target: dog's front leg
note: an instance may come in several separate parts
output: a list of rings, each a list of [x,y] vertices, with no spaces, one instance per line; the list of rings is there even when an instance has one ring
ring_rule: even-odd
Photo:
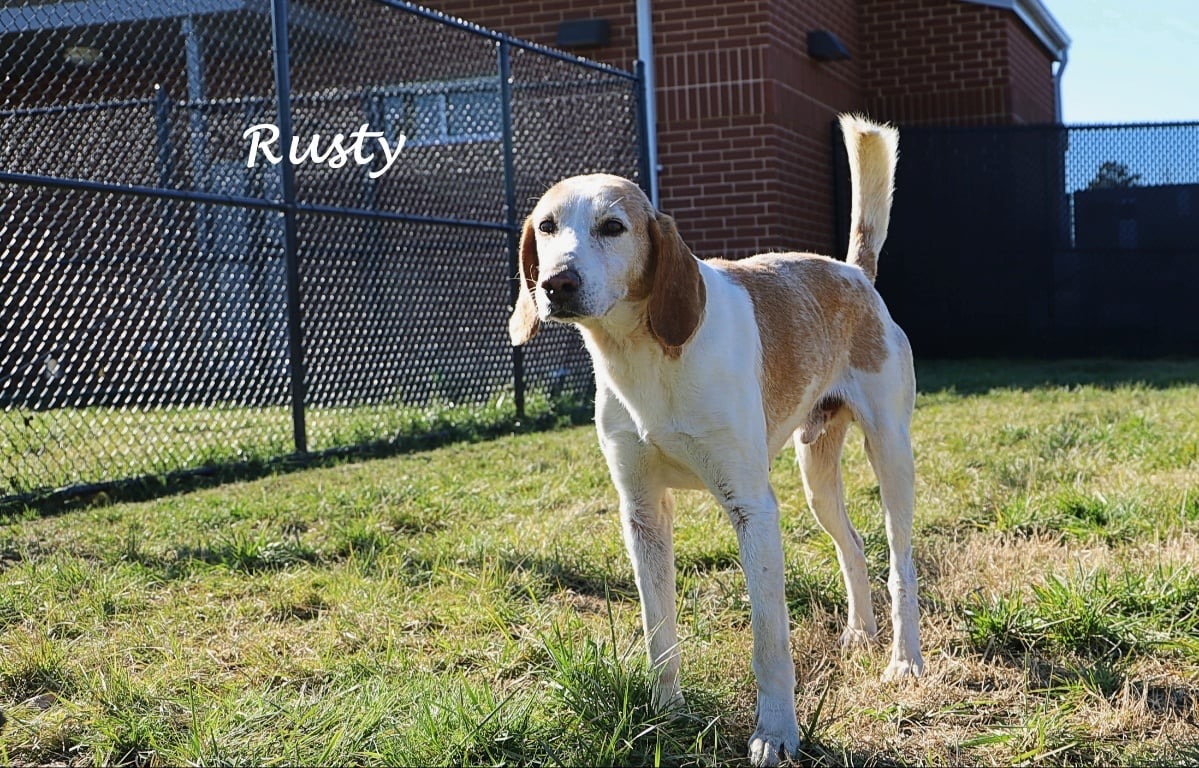
[[[679,682],[680,659],[675,615],[676,593],[673,535],[673,498],[661,476],[653,450],[639,438],[637,429],[628,413],[601,378],[597,376],[596,415],[599,441],[619,496],[623,536],[632,565],[640,599],[645,640],[653,677],[652,704],[659,709],[681,707],[684,701]]]
[[[772,766],[789,756],[794,756],[799,746],[799,735],[795,707],[795,673],[789,639],[789,617],[785,597],[784,561],[777,502],[767,483],[758,493],[743,494],[725,485],[722,501],[736,532],[751,605],[751,622],[754,643],[752,664],[758,688],[756,728],[749,743],[749,760],[758,766]]]
[[[644,488],[634,490],[622,488],[620,492],[622,528],[640,597],[644,630],[649,658],[654,678],[651,702],[658,709],[681,707],[684,702],[679,679],[680,661],[675,614],[676,598],[675,570],[672,531],[673,499],[669,490],[664,488],[651,490]]]

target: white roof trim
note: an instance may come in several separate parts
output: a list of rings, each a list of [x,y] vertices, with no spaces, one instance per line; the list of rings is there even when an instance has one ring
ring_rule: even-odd
[[[41,31],[111,23],[144,21],[182,16],[232,12],[247,7],[245,0],[189,0],[185,2],[165,2],[161,0],[146,2],[135,0],[75,0],[20,7],[0,8],[0,33]]]
[[[963,2],[994,7],[1012,11],[1049,50],[1058,62],[1066,62],[1068,48],[1072,41],[1064,29],[1051,13],[1041,0],[962,0]]]
[[[0,35],[18,32],[37,32],[130,22],[140,22],[221,14],[247,10],[267,16],[272,12],[269,0],[59,0],[38,5],[0,8]],[[349,24],[332,13],[295,5],[291,11],[291,20],[297,28],[313,31],[348,42],[354,39]]]

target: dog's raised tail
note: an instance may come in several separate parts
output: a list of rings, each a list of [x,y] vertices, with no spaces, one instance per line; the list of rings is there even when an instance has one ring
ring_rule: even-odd
[[[858,266],[873,281],[877,274],[878,257],[886,238],[889,221],[895,170],[898,154],[898,132],[894,127],[875,123],[859,115],[845,114],[839,118],[848,156],[851,188],[851,213],[847,262]]]

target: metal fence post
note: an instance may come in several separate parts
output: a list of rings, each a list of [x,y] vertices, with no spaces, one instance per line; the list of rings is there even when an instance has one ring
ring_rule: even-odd
[[[174,175],[174,151],[171,141],[171,101],[164,86],[156,84],[154,88],[154,104],[156,135],[158,175],[158,186],[162,189],[171,188]],[[177,202],[163,197],[156,202],[158,219],[159,239],[167,263],[175,264],[178,254],[176,231],[178,225]],[[181,385],[177,376],[171,375],[163,381],[152,384],[155,401],[171,402],[180,388],[186,390],[186,385]],[[172,279],[165,285],[164,300],[169,325],[174,326],[178,321],[179,286],[177,280]],[[174,374],[178,369],[180,352],[175,344],[168,344],[166,352],[167,368]]]
[[[651,182],[652,174],[649,133],[651,129],[648,120],[648,98],[645,63],[641,60],[636,60],[634,64],[634,81],[636,109],[636,118],[638,153],[638,167],[639,185],[647,196],[652,196],[653,191]]]
[[[307,443],[305,417],[305,376],[302,316],[297,227],[296,192],[294,167],[286,160],[278,165],[281,173],[283,202],[288,342],[294,441],[296,454],[307,453]],[[288,33],[288,0],[272,0],[272,23],[275,83],[277,94],[277,113],[280,147],[290,147],[294,130],[291,121]]]
[[[505,199],[510,285],[509,297],[511,306],[515,306],[522,277],[520,273],[515,168],[513,137],[511,67],[510,56],[510,45],[506,39],[497,42],[503,145]],[[512,352],[514,391],[514,399],[517,417],[523,419],[525,414],[525,390],[523,348],[514,346]]]
[[[170,188],[173,175],[173,154],[170,139],[170,100],[165,88],[160,85],[154,85],[154,100],[156,135],[156,141],[158,153],[158,184],[160,188]]]

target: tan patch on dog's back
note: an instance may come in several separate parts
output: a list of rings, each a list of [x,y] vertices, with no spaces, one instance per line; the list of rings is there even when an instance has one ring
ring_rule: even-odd
[[[740,261],[713,260],[709,262],[747,290],[753,303],[762,346],[762,391],[769,434],[791,417],[800,406],[805,392],[814,381],[827,387],[848,365],[859,370],[873,372],[880,370],[887,354],[883,323],[877,311],[878,301],[870,282],[847,271],[846,265],[825,257],[807,254],[768,254]]]

